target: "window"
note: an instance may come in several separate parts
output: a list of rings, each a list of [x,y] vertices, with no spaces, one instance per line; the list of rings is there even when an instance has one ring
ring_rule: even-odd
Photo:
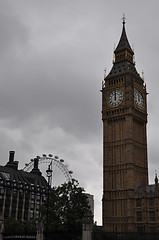
[[[36,211],[36,217],[39,217],[39,211]]]
[[[31,204],[31,208],[33,209],[34,208],[34,204]]]
[[[38,204],[36,207],[37,211],[38,210],[40,209],[40,205]]]
[[[141,222],[142,220],[142,212],[137,212],[137,222]]]
[[[154,198],[150,198],[149,201],[149,206],[152,207],[156,204],[155,203]]]
[[[30,213],[30,218],[33,218],[34,214],[33,215],[33,210],[31,210]]]
[[[37,195],[37,200],[40,200],[40,195]]]
[[[0,189],[0,193],[3,194],[4,193],[4,189],[1,185]]]
[[[136,207],[141,207],[142,203],[142,200],[140,199],[136,199]]]
[[[46,195],[44,193],[42,197],[44,202],[45,200],[46,202]]]
[[[34,199],[35,197],[34,192],[33,194],[32,192],[31,199]]]
[[[6,172],[2,172],[0,173],[4,176],[2,177],[5,177],[6,180],[10,180],[10,173]]]
[[[150,222],[154,222],[155,220],[155,212],[154,211],[150,211],[149,214],[150,218]]]

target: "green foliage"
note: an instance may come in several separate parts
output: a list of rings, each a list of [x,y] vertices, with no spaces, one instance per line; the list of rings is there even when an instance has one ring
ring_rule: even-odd
[[[6,218],[4,225],[4,229],[3,233],[6,234],[4,233],[10,234],[14,234],[29,233],[36,232],[36,224],[35,220],[24,222],[20,220],[16,220],[12,218],[8,218],[7,220]]]
[[[77,181],[73,179],[73,180],[58,187],[51,189],[50,193],[49,206],[49,223],[48,227],[50,231],[68,231],[75,232],[82,231],[82,220],[84,216],[90,209],[88,205],[88,202],[87,197],[84,193],[84,189],[80,187],[78,181]],[[46,204],[42,211],[42,215],[45,219],[47,208],[47,204]]]

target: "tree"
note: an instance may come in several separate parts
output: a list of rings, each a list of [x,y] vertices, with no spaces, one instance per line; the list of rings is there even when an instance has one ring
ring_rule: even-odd
[[[9,217],[11,218],[6,219],[5,222],[4,227],[3,234],[21,234],[28,233],[26,234],[32,233],[36,233],[36,219],[25,222],[21,220],[14,220],[16,219]]]
[[[84,189],[80,187],[78,181],[74,179],[73,180],[63,184],[61,186],[55,187],[50,191],[49,208],[49,221],[48,229],[55,232],[56,231],[64,231],[73,233],[82,232],[82,220],[84,216],[90,209],[88,202],[87,196],[84,193]],[[47,202],[46,204],[42,210],[42,217],[44,217],[45,219],[47,208]]]

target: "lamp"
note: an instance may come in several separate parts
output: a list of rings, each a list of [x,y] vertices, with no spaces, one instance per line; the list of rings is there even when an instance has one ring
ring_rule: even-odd
[[[46,172],[48,180],[48,182],[47,189],[48,187],[47,191],[48,189],[47,203],[47,207],[46,222],[46,240],[48,240],[48,230],[49,216],[49,207],[50,195],[50,191],[52,180],[52,167],[51,169],[52,165],[52,161],[48,166],[48,170],[47,168]]]

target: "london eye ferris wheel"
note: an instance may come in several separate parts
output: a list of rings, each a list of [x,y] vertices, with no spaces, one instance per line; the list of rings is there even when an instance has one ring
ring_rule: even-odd
[[[59,158],[57,155],[54,156],[51,154],[48,155],[44,154],[41,156],[37,156],[39,164],[39,169],[42,173],[42,174],[46,179],[46,171],[49,165],[51,167],[52,173],[52,187],[55,186],[59,186],[64,183],[72,180],[72,176],[73,172],[68,169],[68,164],[65,164],[64,160]],[[26,163],[24,168],[22,169],[25,171],[29,172],[33,169],[34,165],[34,161],[32,158],[29,163]]]

